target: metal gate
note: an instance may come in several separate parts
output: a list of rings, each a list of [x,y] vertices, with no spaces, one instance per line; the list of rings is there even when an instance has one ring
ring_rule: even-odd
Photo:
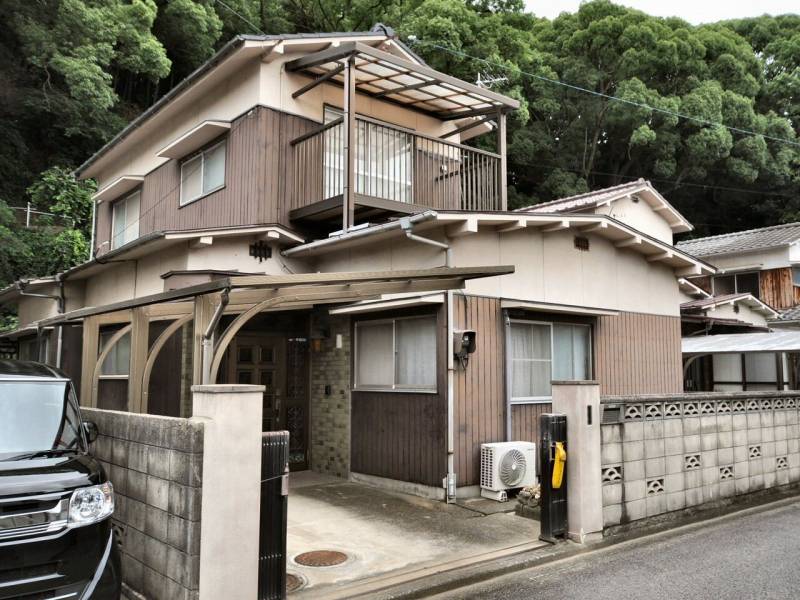
[[[281,600],[286,598],[287,526],[288,492],[289,431],[279,431],[277,432],[266,432],[262,434],[262,453],[260,515],[259,582],[259,600]]]

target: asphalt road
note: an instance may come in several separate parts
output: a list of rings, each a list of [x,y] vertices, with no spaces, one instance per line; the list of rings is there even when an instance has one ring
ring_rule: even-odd
[[[530,569],[440,595],[439,599],[473,599],[622,600],[691,599],[728,600],[751,599],[800,599],[800,501],[782,507],[719,521],[697,529],[665,537],[646,538],[578,556],[561,562]]]

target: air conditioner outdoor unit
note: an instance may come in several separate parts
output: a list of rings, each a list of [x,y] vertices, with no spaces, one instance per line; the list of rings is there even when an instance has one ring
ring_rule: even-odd
[[[531,442],[501,442],[481,444],[481,470],[480,475],[481,495],[498,501],[507,501],[507,496],[506,490],[519,488],[535,484],[536,480],[535,467],[535,444]]]

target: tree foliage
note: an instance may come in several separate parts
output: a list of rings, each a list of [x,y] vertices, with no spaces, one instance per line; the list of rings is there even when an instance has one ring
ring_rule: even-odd
[[[523,0],[82,0],[3,0],[6,18],[0,21],[0,155],[0,278],[4,282],[23,276],[40,275],[83,260],[90,221],[91,191],[68,174],[139,113],[148,107],[237,34],[364,30],[379,22],[393,26],[431,66],[473,82],[479,74],[507,79],[493,88],[521,100],[521,107],[509,123],[510,203],[520,206],[643,177],[650,179],[698,226],[698,233],[716,233],[800,218],[800,146],[796,145],[800,124],[800,15],[761,17],[694,26],[675,18],[658,18],[603,0],[586,1],[578,10],[547,21],[526,12]],[[21,231],[6,206],[28,202],[75,225]]]

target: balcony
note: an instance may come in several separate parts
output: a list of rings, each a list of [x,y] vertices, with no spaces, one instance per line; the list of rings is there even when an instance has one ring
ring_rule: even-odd
[[[286,71],[306,77],[311,80],[294,91],[291,96],[296,99],[321,85],[341,87],[343,92],[341,118],[325,118],[325,124],[293,140],[291,144],[290,219],[303,225],[328,229],[338,220],[345,230],[359,223],[429,209],[479,211],[505,210],[505,144],[506,114],[520,106],[516,100],[432,69],[417,57],[404,58],[357,42],[343,42],[286,63]],[[438,138],[358,115],[358,104],[365,97],[454,124],[451,132]],[[497,153],[487,152],[447,140],[491,120],[497,123]]]
[[[500,155],[425,135],[359,116],[356,121],[354,168],[354,203],[355,223],[390,215],[415,213],[425,209],[479,211],[504,210],[501,187],[505,182]],[[294,221],[324,222],[342,218],[346,179],[345,120],[339,118],[291,141],[294,163],[292,217]]]

